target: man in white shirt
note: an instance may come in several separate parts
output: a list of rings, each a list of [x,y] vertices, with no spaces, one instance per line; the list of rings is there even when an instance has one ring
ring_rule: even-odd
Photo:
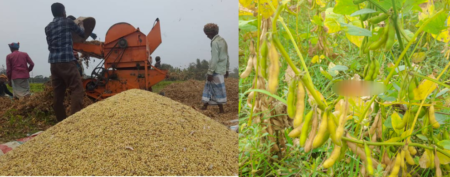
[[[203,110],[206,110],[208,105],[219,105],[220,113],[224,113],[223,104],[226,104],[227,100],[224,78],[227,78],[229,73],[229,59],[227,43],[222,37],[218,35],[219,29],[217,25],[212,23],[209,23],[204,26],[204,31],[208,38],[211,39],[211,61],[209,62],[209,66],[207,74],[207,81],[206,81],[202,97],[202,102],[204,103]]]

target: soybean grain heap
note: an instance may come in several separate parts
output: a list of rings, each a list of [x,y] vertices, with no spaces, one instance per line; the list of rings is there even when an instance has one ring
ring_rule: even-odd
[[[69,176],[76,175],[117,175],[121,176],[136,175],[156,176],[167,175],[181,175],[185,176],[214,175],[229,176],[238,174],[238,135],[219,123],[209,118],[189,107],[165,97],[146,91],[133,89],[116,95],[98,103],[91,105],[54,126],[35,138],[0,158],[0,176],[11,175],[32,175],[36,176],[59,175]]]

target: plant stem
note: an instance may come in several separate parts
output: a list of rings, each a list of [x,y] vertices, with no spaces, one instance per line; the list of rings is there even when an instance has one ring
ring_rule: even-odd
[[[420,106],[419,107],[414,119],[412,126],[409,131],[409,134],[412,134],[414,127],[420,113],[422,107],[426,99],[426,97],[428,97],[429,94],[432,94],[430,93],[427,95],[426,96],[422,101]],[[448,67],[448,64],[447,66],[441,73],[437,78],[438,80],[441,77]],[[410,135],[408,138],[408,142],[410,139]],[[426,91],[428,92],[431,88],[430,88]]]
[[[423,76],[419,74],[416,72],[410,71],[409,74],[412,75],[425,79],[429,80],[437,84],[445,87],[450,88],[450,85],[445,84],[435,79],[425,76]]]
[[[385,9],[383,7],[373,0],[369,0],[367,1],[374,5],[379,9],[385,13],[387,13],[389,12]]]
[[[273,36],[272,39],[275,45],[278,49],[283,57],[292,69],[293,71],[296,75],[300,75],[300,71],[299,70],[295,65],[289,55],[281,44],[280,40],[275,36]]]
[[[279,20],[285,29],[290,39],[293,44],[296,51],[300,59],[301,64],[304,69],[306,75],[305,76],[304,75],[302,80],[304,83],[309,92],[314,98],[318,104],[318,105],[321,110],[325,110],[326,106],[322,101],[314,88],[311,77],[308,70],[301,53],[289,28],[288,28],[283,20],[283,18],[279,17],[278,18]],[[296,75],[300,74],[300,73],[297,69],[293,69],[297,67],[291,62],[290,66],[294,71],[297,70]],[[277,47],[282,48],[283,48],[280,41],[276,42],[278,40],[273,40],[277,43]],[[285,55],[288,56],[284,58],[287,60],[291,60],[290,59],[289,55]],[[269,3],[269,4],[274,11],[275,9],[271,3]],[[277,23],[276,22],[277,19],[274,19],[273,23]],[[273,37],[274,39],[278,39],[274,36]],[[282,6],[278,7],[281,8],[281,7]],[[287,52],[284,53],[287,54]]]
[[[384,146],[404,146],[405,144],[406,143],[398,142],[375,142],[365,141],[365,142],[367,145]],[[436,148],[436,150],[449,157],[450,157],[450,153],[449,153],[438,147],[433,147],[427,146],[422,144],[414,143],[410,143],[407,145],[412,146],[420,147],[426,149],[434,150],[434,148]],[[360,144],[364,144],[364,142],[364,141],[357,140],[346,137],[342,137],[342,140]]]
[[[439,79],[441,77],[450,66],[450,62],[449,62],[441,73],[438,77]]]
[[[403,49],[403,43],[401,37],[400,31],[397,20],[398,18],[397,10],[395,6],[395,0],[391,0],[392,2],[394,13],[394,15],[392,17],[393,23],[394,21],[394,25],[396,32],[397,36],[400,47],[400,51],[401,50],[403,51],[404,47]],[[407,59],[407,62],[409,66],[411,65],[409,61]]]
[[[325,110],[326,106],[321,100],[320,97],[315,90],[311,80],[309,76],[309,79],[308,76],[302,76],[302,78],[301,80],[309,92],[311,94],[318,104],[318,105],[321,110]],[[293,70],[296,75],[301,75],[300,71],[298,69],[294,64],[292,61],[292,60],[281,44],[280,40],[276,36],[272,36],[273,43],[278,49],[289,65]]]
[[[418,36],[423,30],[427,24],[437,16],[444,12],[445,11],[441,10],[432,17],[425,21],[419,29],[415,32],[414,36],[404,49],[403,51],[397,60],[395,64],[394,68],[397,68],[400,63],[401,59],[402,60],[406,53],[409,48]],[[386,78],[384,82],[384,83],[386,86],[389,82],[395,71],[395,69],[392,69],[389,74]],[[368,1],[373,1],[371,0],[370,0]]]
[[[396,69],[400,63],[401,60],[405,55],[407,51],[412,44],[418,36],[423,30],[428,23],[438,15],[438,14],[443,13],[443,10],[440,11],[432,17],[430,18],[422,24],[422,26],[418,29],[414,35],[414,36],[409,42],[406,47],[401,54],[397,60],[395,64],[395,65],[386,78],[384,82],[384,85],[387,85],[389,82],[395,71],[395,67]],[[374,95],[369,104],[364,111],[363,116],[364,117],[370,107],[370,106],[377,97],[379,95]],[[372,2],[372,0],[368,0],[371,2]]]
[[[309,72],[305,63],[302,55],[294,39],[292,34],[291,34],[290,30],[286,25],[283,19],[284,18],[279,17],[279,20],[283,26],[287,33],[290,39],[293,44],[296,51],[300,59],[302,66],[306,73],[307,77],[311,77],[310,76]],[[273,10],[275,10],[272,4],[270,2],[269,4]],[[275,20],[274,22],[276,22]]]
[[[258,0],[258,20],[257,24],[258,24],[257,32],[256,57],[257,61],[255,79],[255,84],[254,88],[258,88],[257,85],[258,81],[258,77],[259,59],[259,48],[260,34],[261,22],[260,5],[260,0]],[[252,101],[252,107],[251,107],[249,120],[247,124],[247,125],[251,125],[252,121],[253,113],[254,108],[257,95],[257,93],[254,94]]]
[[[284,5],[280,5],[276,10],[274,18],[272,20],[272,33],[276,34],[277,32],[278,34],[277,25],[276,27],[276,22],[278,19],[282,10],[283,10]],[[269,4],[271,4],[270,2]]]

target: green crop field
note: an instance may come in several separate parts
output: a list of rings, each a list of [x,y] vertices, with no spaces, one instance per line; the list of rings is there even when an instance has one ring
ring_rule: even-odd
[[[33,94],[34,93],[40,92],[44,90],[44,85],[41,83],[30,83],[30,90]],[[12,92],[13,91],[11,87],[8,85],[7,84],[8,89]]]
[[[449,175],[450,169],[450,94],[449,25],[449,1],[405,0],[279,0],[240,0],[239,22],[240,34],[240,101],[239,166],[240,176],[402,176],[430,176]],[[334,84],[351,78],[385,86],[383,91],[366,97],[340,95],[333,90]]]

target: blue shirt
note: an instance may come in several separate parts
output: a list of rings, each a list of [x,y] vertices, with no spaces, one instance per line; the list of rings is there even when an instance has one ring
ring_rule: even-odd
[[[79,26],[75,24],[73,20],[62,17],[57,17],[45,27],[46,38],[48,45],[49,54],[48,63],[57,63],[70,62],[75,60],[73,53],[73,49],[72,32],[84,37],[84,29],[80,28]]]

